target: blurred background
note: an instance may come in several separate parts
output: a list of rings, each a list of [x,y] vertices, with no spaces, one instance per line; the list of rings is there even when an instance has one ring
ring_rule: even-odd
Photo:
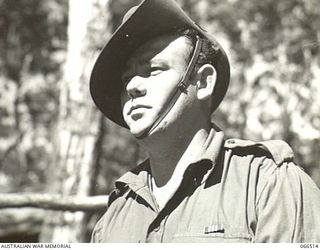
[[[95,59],[114,30],[120,23],[125,12],[131,7],[138,4],[140,0],[95,0],[87,1],[65,0],[0,0],[0,191],[3,198],[7,195],[41,194],[81,197],[107,195],[113,188],[113,181],[146,157],[128,132],[104,118],[93,105],[88,89],[90,73]],[[256,140],[282,139],[288,142],[294,150],[296,163],[303,167],[316,183],[320,187],[320,28],[320,2],[316,0],[266,0],[262,1],[240,0],[178,0],[179,4],[205,29],[216,36],[230,57],[232,74],[230,87],[224,102],[214,114],[212,120],[225,131],[226,137]],[[105,209],[97,209],[87,212],[32,208],[28,207],[10,208],[5,206],[6,200],[0,198],[0,242],[89,242],[92,228]]]

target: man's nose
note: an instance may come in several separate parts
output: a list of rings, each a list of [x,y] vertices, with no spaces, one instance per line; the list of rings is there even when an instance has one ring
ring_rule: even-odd
[[[126,88],[127,93],[129,97],[133,99],[139,97],[143,96],[146,94],[146,90],[144,82],[145,80],[143,77],[139,76],[134,76],[129,82]]]

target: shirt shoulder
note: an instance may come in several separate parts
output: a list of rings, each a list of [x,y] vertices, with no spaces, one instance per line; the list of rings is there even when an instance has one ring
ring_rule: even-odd
[[[249,140],[235,139],[230,139],[225,142],[224,147],[226,151],[228,167],[236,176],[241,176],[245,185],[249,184],[250,186],[254,187],[258,197],[259,195],[275,174],[279,171],[290,166],[291,170],[290,171],[296,172],[303,169],[294,163],[294,156],[292,148],[285,142],[281,140],[272,140],[257,142]],[[281,175],[282,178],[293,178],[286,175]]]
[[[249,156],[251,155],[255,157],[259,157],[264,156],[272,159],[277,166],[279,166],[285,162],[294,162],[294,154],[292,149],[285,141],[279,140],[270,140],[258,142],[253,141],[249,140],[235,139],[229,139],[225,141],[224,146],[226,150],[231,150],[233,154],[245,156]]]

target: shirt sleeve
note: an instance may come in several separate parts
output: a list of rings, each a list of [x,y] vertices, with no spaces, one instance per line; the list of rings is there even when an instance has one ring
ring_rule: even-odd
[[[115,201],[119,196],[120,198],[121,194],[120,190],[116,188],[109,195],[107,204],[106,211],[104,214],[98,221],[94,227],[93,231],[91,235],[91,239],[90,242],[93,243],[101,243],[103,239],[103,237],[107,237],[106,236],[103,231],[103,224],[105,223],[104,219],[108,209],[114,200]]]
[[[255,242],[320,242],[320,190],[309,176],[300,168],[292,162],[283,162],[281,166],[275,167],[262,186],[260,186],[256,201],[256,207],[257,221],[255,231]]]
[[[101,233],[103,221],[103,216],[96,224],[92,233],[90,243],[101,243]]]

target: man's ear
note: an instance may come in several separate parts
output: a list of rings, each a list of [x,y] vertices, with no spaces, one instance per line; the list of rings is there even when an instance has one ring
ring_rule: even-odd
[[[204,100],[210,98],[213,92],[216,83],[217,75],[215,68],[210,64],[205,64],[198,70],[197,75],[197,89],[198,87],[197,94],[197,98],[200,100]]]

